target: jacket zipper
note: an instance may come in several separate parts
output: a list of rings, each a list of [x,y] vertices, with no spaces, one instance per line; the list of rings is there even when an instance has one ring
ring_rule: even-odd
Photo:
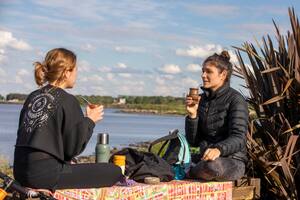
[[[207,122],[209,110],[211,102],[209,102],[207,107],[205,109],[205,115],[206,113],[205,120],[205,127],[207,127]]]

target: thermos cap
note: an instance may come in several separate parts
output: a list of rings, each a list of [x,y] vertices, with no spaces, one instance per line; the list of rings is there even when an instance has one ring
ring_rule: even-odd
[[[99,133],[98,136],[97,140],[99,144],[109,144],[109,137],[108,133]]]

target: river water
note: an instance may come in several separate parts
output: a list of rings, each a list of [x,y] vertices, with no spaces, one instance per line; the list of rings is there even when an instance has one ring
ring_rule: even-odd
[[[104,119],[95,126],[94,133],[85,150],[81,155],[89,155],[94,154],[94,151],[96,143],[97,133],[105,132],[109,134],[110,140],[110,146],[113,147],[121,148],[133,143],[153,140],[165,135],[168,134],[169,130],[175,129],[179,129],[180,131],[184,131],[184,117],[182,116],[149,115],[141,114],[132,114],[122,113],[115,109],[105,109]],[[17,132],[19,115],[22,105],[4,104],[0,104],[0,155],[5,156],[12,164],[14,147]]]

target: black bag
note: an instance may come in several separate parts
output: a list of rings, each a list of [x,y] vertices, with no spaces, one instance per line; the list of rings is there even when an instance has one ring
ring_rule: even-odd
[[[180,165],[184,167],[185,168],[189,168],[191,161],[191,159],[189,145],[184,135],[180,133],[178,129],[169,132],[169,135],[160,138],[156,140],[151,143],[148,149],[148,151],[153,153],[161,157],[165,160],[171,165]],[[156,149],[152,147],[156,146],[157,145]]]
[[[154,154],[150,152],[141,152],[131,148],[125,148],[113,154],[110,159],[110,162],[113,162],[113,156],[116,155],[125,155],[126,157],[125,175],[134,180],[138,182],[144,182],[144,178],[147,177],[159,177],[161,182],[162,181],[170,181],[174,179],[174,174],[172,168],[165,160]]]

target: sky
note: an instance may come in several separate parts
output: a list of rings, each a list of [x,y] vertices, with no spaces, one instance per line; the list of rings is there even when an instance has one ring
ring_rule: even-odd
[[[62,47],[72,50],[77,56],[78,76],[75,87],[69,91],[73,94],[111,96],[123,95],[164,96],[183,96],[190,87],[198,87],[201,83],[201,65],[205,58],[214,53],[220,53],[224,48],[230,52],[232,63],[237,63],[234,46],[241,47],[244,42],[255,42],[255,37],[260,42],[262,37],[268,34],[274,37],[274,28],[272,20],[276,22],[283,33],[290,29],[288,14],[288,7],[294,6],[297,16],[300,12],[300,0],[253,0],[249,1],[223,0],[198,1],[194,0],[157,0],[153,1],[133,0],[89,0],[85,1],[71,0],[0,0],[0,94],[4,96],[10,93],[29,93],[37,88],[34,79],[33,63],[37,61],[43,62],[46,52],[54,48]],[[232,78],[230,86],[244,93],[248,92],[241,88],[243,81],[237,78]]]

